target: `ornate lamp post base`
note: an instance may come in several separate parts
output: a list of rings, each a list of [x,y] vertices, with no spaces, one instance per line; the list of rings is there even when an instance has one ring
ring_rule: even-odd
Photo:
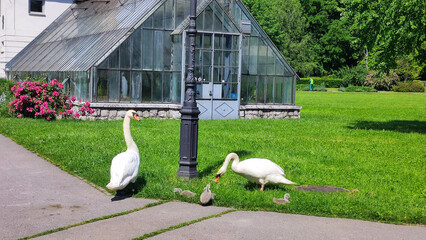
[[[191,0],[190,5],[190,13],[189,17],[190,19],[189,28],[187,32],[189,39],[189,52],[188,73],[185,82],[185,95],[182,109],[180,110],[181,116],[180,143],[180,152],[179,169],[177,172],[178,177],[189,179],[198,177],[198,173],[196,168],[197,164],[198,134],[198,116],[200,113],[197,106],[195,96],[195,81],[194,76],[195,54],[195,39],[197,31],[196,28],[196,10],[197,0]]]

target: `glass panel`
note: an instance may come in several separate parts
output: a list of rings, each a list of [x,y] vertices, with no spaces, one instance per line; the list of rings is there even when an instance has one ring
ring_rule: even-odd
[[[162,70],[163,68],[163,48],[164,50],[163,41],[163,32],[161,31],[155,31],[154,34],[154,70]]]
[[[172,88],[172,94],[171,96],[172,102],[180,102],[181,98],[181,73],[179,72],[175,72],[173,73]]]
[[[196,21],[196,26],[197,30],[204,30],[203,26],[204,20],[204,12],[203,12],[197,16]]]
[[[205,10],[204,24],[204,28],[206,31],[210,31],[212,30],[213,22],[213,11],[211,7],[209,5]]]
[[[220,49],[222,49],[222,39],[223,35],[217,34],[216,34],[214,38],[214,46],[215,50]]]
[[[151,102],[152,100],[152,72],[148,72],[144,71],[142,73],[142,101],[145,102]]]
[[[204,67],[206,65],[210,66],[211,64],[212,52],[210,51],[202,51],[203,53],[203,63]]]
[[[244,37],[242,43],[242,57],[241,70],[242,74],[247,74],[249,73],[248,69],[249,63],[249,39],[248,37]]]
[[[241,75],[241,104],[247,104],[248,102],[247,98],[248,96],[247,91],[248,85],[248,81],[249,77],[246,75]]]
[[[229,50],[233,49],[232,48],[232,35],[224,35],[224,49]]]
[[[249,76],[248,89],[248,93],[247,97],[248,101],[246,102],[251,103],[256,103],[256,91],[257,85],[256,87],[257,81],[257,76]]]
[[[131,59],[133,69],[141,69],[142,65],[141,58],[142,60],[142,32],[140,28],[138,28],[132,35],[132,46],[133,44],[132,51],[132,61]]]
[[[238,54],[240,53],[236,52],[232,52],[231,55],[231,66],[238,66],[238,59],[239,55]]]
[[[264,103],[265,101],[265,77],[263,76],[259,76],[258,80],[257,89],[257,102],[260,103]]]
[[[154,72],[153,85],[153,101],[160,102],[162,101],[162,73],[160,72]]]
[[[224,31],[222,30],[223,22],[223,13],[219,6],[216,4],[215,3],[214,14],[214,31],[220,32]]]
[[[282,77],[275,77],[275,98],[274,102],[279,104],[283,103],[283,84],[284,78]]]
[[[283,103],[286,104],[291,104],[291,103],[292,95],[291,97],[292,89],[292,77],[284,77],[284,99]]]
[[[164,5],[157,9],[153,16],[153,28],[164,28],[164,21],[163,23],[164,17]]]
[[[172,83],[171,73],[169,72],[164,72],[163,75],[164,75],[163,88],[163,102],[171,102],[172,88],[171,89]]]
[[[272,50],[271,47],[268,46],[268,55],[267,59],[268,57],[267,63],[268,61],[267,66],[267,74],[270,75],[274,75],[275,73],[275,58]]]
[[[172,69],[180,71],[182,67],[181,65],[182,59],[182,36],[180,35],[174,35],[173,37],[172,35],[173,45],[173,64]]]
[[[108,101],[111,102],[118,102],[119,100],[120,94],[119,89],[120,91],[120,76],[119,71],[111,70],[109,70],[108,75]]]
[[[266,74],[267,54],[267,48],[266,44],[262,41],[259,41],[259,45],[258,60],[258,74],[264,75]]]
[[[212,81],[211,80],[211,67],[209,66],[207,67],[203,67],[203,73],[201,81],[206,82]]]
[[[212,47],[212,35],[210,34],[203,34],[203,48],[207,49],[211,49]]]
[[[143,37],[142,35],[143,42],[142,46],[143,50],[142,49],[143,65],[143,69],[152,70],[153,66],[153,31],[151,30],[143,30]]]
[[[175,17],[176,15],[176,21],[175,26],[176,26],[180,25],[186,16],[185,12],[186,10],[185,6],[185,2],[187,2],[188,1],[176,0],[176,12]]]
[[[106,58],[101,64],[99,64],[98,68],[108,68],[108,59],[110,58]]]
[[[236,1],[233,1],[234,5],[233,3],[233,16],[236,21],[236,22],[239,26],[241,22],[241,10],[239,6],[237,5]]]
[[[168,29],[174,29],[173,17],[174,15],[173,4],[173,0],[169,0],[164,4],[165,6],[165,28]]]
[[[171,38],[171,32],[167,31],[164,31],[164,50],[163,54],[164,54],[163,58],[164,62],[164,70],[170,70],[171,68],[171,49],[172,45]]]
[[[252,74],[257,74],[257,70],[258,54],[258,38],[252,37],[250,37],[250,56],[249,69],[249,73]]]
[[[214,65],[217,66],[222,66],[223,64],[222,51],[215,51],[214,54]]]
[[[238,84],[234,83],[230,83],[228,84],[223,84],[222,87],[222,91],[223,95],[222,98],[227,99],[237,99],[237,90]]]
[[[284,67],[280,61],[279,62],[278,58],[275,59],[275,64],[276,68],[275,71],[276,75],[283,75],[284,73]]]
[[[141,102],[142,84],[142,75],[140,71],[133,71],[131,81],[132,79],[131,92],[131,101],[134,102]]]
[[[216,66],[213,70],[213,82],[216,83],[222,83],[223,80],[224,82],[223,69],[224,68],[216,68]]]
[[[119,48],[120,58],[120,67],[123,68],[130,68],[130,39],[132,38],[129,38],[121,44]]]
[[[117,48],[115,51],[113,51],[109,57],[109,67],[112,68],[118,68],[119,66],[119,53]]]
[[[130,71],[122,71],[121,74],[120,92],[121,93],[120,97],[120,101],[129,101],[129,94],[130,76]]]
[[[142,27],[145,28],[152,28],[152,24],[153,20],[152,14],[143,24]]]
[[[274,78],[269,76],[267,78],[267,82],[266,89],[267,87],[266,94],[266,101],[264,102],[269,103],[273,103],[274,101],[273,96],[274,88],[273,90],[274,82]]]

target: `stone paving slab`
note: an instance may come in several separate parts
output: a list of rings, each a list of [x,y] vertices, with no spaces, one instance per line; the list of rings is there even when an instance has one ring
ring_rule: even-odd
[[[83,239],[89,239],[93,240],[97,239],[108,240],[117,239],[117,240],[134,238],[182,223],[202,218],[223,212],[230,209],[219,207],[203,207],[199,205],[180,202],[169,202],[157,206],[151,207],[125,215],[87,224],[75,227],[62,231],[36,238],[35,239],[41,240],[74,239],[72,240]],[[169,239],[175,239],[173,237]]]
[[[1,211],[0,218],[0,239],[14,239],[33,235],[38,233],[81,222],[99,217],[142,207],[157,200],[129,198],[124,200],[111,202],[112,196],[101,192],[83,181],[65,172],[0,134],[0,207]]]
[[[167,240],[171,239],[178,240],[196,239],[209,240],[229,240],[242,239],[246,240],[271,239],[277,240],[282,239],[300,240],[315,239],[333,240],[352,239],[360,240],[367,239],[375,240],[406,239],[425,239],[426,235],[426,227],[420,226],[395,225],[347,219],[336,218],[316,217],[292,214],[288,214],[269,212],[247,212],[239,211],[226,214],[216,218],[212,218],[192,224],[188,226],[160,234],[148,239],[153,240]]]

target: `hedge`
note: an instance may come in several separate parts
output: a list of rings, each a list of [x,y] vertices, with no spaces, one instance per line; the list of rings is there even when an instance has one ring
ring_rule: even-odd
[[[343,86],[343,79],[335,78],[326,78],[316,77],[312,77],[312,78],[314,81],[314,85],[324,85],[325,87],[338,88],[342,86]],[[297,84],[309,84],[309,78],[299,78],[301,79],[297,80]]]

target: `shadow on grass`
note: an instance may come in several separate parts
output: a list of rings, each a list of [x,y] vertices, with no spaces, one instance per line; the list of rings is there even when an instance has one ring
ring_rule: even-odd
[[[426,121],[406,120],[394,120],[390,121],[383,122],[377,121],[358,121],[351,126],[346,127],[352,129],[376,130],[380,130],[393,131],[405,133],[415,133],[426,134]]]
[[[264,190],[289,190],[289,187],[285,187],[287,186],[283,184],[266,184],[264,188]],[[261,186],[262,185],[251,182],[249,182],[244,186],[246,190],[250,191],[254,191],[258,190],[260,191]]]
[[[141,190],[145,187],[146,183],[144,176],[138,176],[135,182],[136,183],[131,183],[122,190],[116,192],[116,195],[110,200],[112,201],[116,201],[123,200],[137,194]]]
[[[202,178],[210,174],[216,169],[223,164],[224,161],[226,156],[225,155],[222,159],[218,159],[216,162],[211,165],[208,166],[201,171],[199,173],[199,177]],[[240,150],[238,151],[233,151],[240,157],[240,161],[244,159],[244,157],[249,155],[251,153],[250,151]]]

